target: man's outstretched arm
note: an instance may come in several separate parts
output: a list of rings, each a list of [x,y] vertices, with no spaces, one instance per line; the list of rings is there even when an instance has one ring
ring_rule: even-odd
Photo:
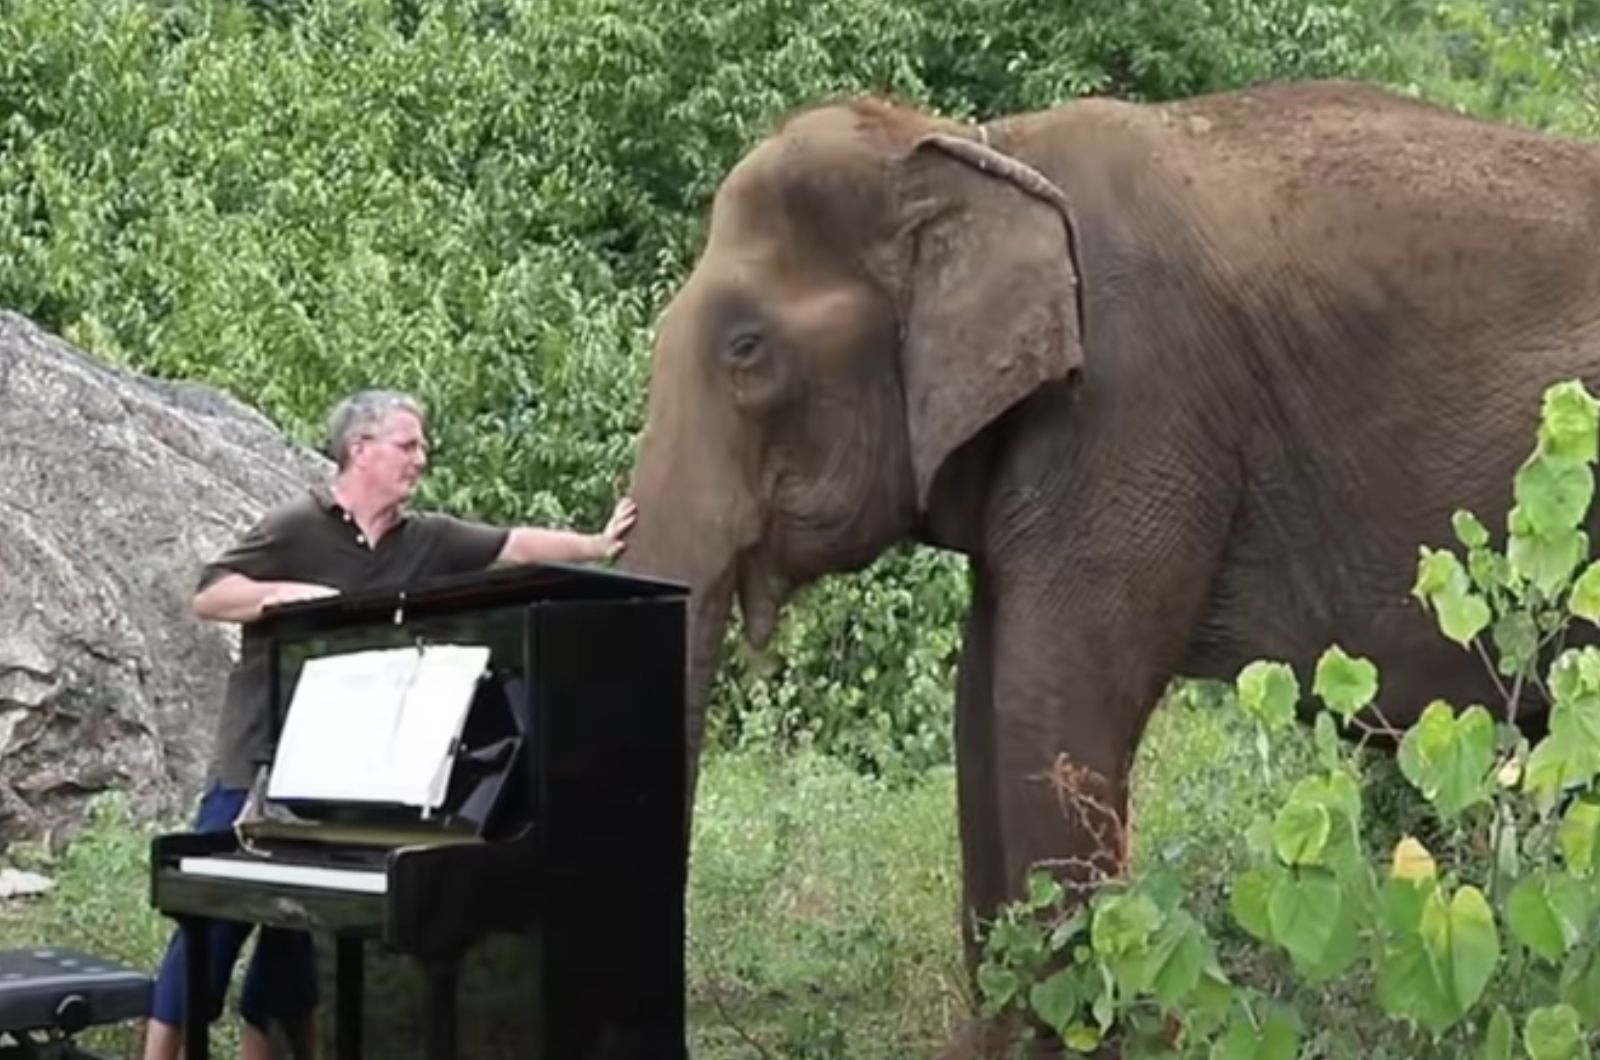
[[[533,527],[518,527],[509,531],[506,541],[494,563],[500,566],[527,563],[581,563],[612,559],[624,550],[626,536],[636,520],[636,505],[630,498],[623,498],[617,505],[603,530],[595,535]]]

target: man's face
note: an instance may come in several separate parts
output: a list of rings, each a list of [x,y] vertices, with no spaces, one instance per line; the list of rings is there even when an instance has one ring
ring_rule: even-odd
[[[409,412],[398,410],[389,414],[372,435],[356,440],[352,450],[352,464],[371,490],[385,500],[402,501],[409,497],[415,489],[427,465],[427,444],[422,425],[416,416]]]

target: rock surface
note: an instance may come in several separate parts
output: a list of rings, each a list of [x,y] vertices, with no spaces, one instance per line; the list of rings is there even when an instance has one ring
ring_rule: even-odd
[[[186,606],[200,568],[269,506],[329,473],[323,457],[291,444],[266,418],[210,388],[152,380],[100,364],[17,315],[0,310],[0,850],[10,840],[48,838],[75,823],[87,798],[108,788],[127,793],[137,812],[187,813],[204,772],[227,668],[237,644],[232,630],[195,620]]]

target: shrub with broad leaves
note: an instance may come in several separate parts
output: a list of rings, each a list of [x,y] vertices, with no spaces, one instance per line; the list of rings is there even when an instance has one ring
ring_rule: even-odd
[[[1579,1060],[1600,1045],[1600,647],[1567,642],[1600,621],[1600,562],[1587,562],[1591,543],[1584,527],[1593,495],[1600,404],[1576,381],[1547,389],[1535,448],[1516,473],[1503,548],[1471,512],[1457,512],[1452,524],[1461,549],[1421,547],[1413,594],[1446,635],[1491,668],[1501,709],[1435,700],[1403,731],[1388,722],[1376,704],[1381,678],[1374,664],[1331,645],[1316,664],[1311,691],[1316,769],[1301,777],[1275,812],[1260,816],[1246,834],[1246,866],[1232,881],[1229,911],[1258,953],[1315,991],[1338,989],[1365,1006],[1369,1027],[1389,1021],[1412,1055]],[[1071,1050],[1089,1051],[1115,1032],[1135,1056],[1175,1056],[1233,1060],[1295,1057],[1313,1032],[1338,1056],[1360,1033],[1314,1027],[1293,1002],[1296,992],[1247,983],[1224,970],[1209,932],[1184,908],[1182,884],[1161,873],[1097,880],[1087,896],[1072,893],[1043,873],[1034,877],[1028,898],[1007,908],[989,930],[979,983],[989,1012],[1021,1011],[1059,1036]],[[1284,662],[1261,659],[1238,673],[1233,699],[1255,727],[1262,768],[1271,769],[1274,743],[1297,731],[1303,696],[1299,676]],[[1398,767],[1422,807],[1427,827],[1380,850],[1368,837],[1366,745],[1378,737],[1396,748]],[[1547,720],[1546,733],[1532,744],[1514,722],[1535,709]]]

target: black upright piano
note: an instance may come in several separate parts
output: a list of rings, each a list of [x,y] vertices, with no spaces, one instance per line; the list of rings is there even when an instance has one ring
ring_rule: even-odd
[[[335,946],[334,1053],[341,1060],[362,1056],[363,961],[373,945],[404,956],[420,970],[423,1055],[432,1060],[457,1056],[459,971],[463,956],[485,937],[510,934],[528,943],[527,982],[513,985],[531,1014],[528,1039],[493,1050],[507,1060],[684,1060],[686,842],[683,689],[687,589],[679,585],[590,568],[553,565],[499,570],[427,582],[402,592],[344,596],[275,608],[265,616],[276,733],[281,741],[302,672],[316,661],[463,645],[488,649],[433,806],[331,798],[274,798],[264,776],[239,824],[230,832],[163,834],[152,843],[151,902],[186,931],[187,974],[192,984],[205,978],[205,919],[216,918],[307,930]],[[207,1028],[191,1020],[185,1031],[188,1060],[207,1060]]]

